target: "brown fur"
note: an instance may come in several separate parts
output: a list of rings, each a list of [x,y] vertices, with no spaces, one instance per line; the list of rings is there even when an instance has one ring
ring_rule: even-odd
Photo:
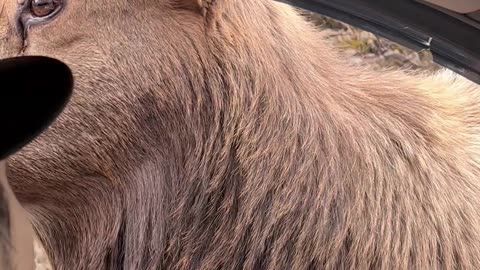
[[[431,77],[396,71],[380,72],[350,66],[327,45],[320,34],[289,7],[266,0],[221,0],[213,1],[165,0],[69,1],[65,11],[49,24],[31,28],[25,44],[16,37],[12,21],[15,0],[9,0],[0,24],[4,39],[0,44],[0,51],[4,56],[20,52],[53,56],[68,63],[75,74],[76,88],[71,103],[53,126],[37,140],[13,159],[10,176],[16,194],[33,215],[35,227],[56,269],[438,269],[480,269],[480,87],[455,75],[441,74]]]

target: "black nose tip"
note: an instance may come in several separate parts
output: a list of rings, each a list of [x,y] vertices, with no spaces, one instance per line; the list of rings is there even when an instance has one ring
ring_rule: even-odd
[[[71,94],[73,87],[73,77],[71,71],[67,65],[60,61],[55,59],[41,56],[24,56],[0,60],[0,159],[3,159],[18,150],[37,136],[57,117],[67,103]]]

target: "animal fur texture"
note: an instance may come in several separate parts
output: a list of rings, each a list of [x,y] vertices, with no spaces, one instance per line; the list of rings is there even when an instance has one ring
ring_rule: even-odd
[[[16,195],[31,214],[35,228],[45,247],[55,269],[470,269],[480,269],[480,86],[449,72],[443,72],[433,76],[402,71],[378,71],[350,65],[327,44],[321,34],[290,7],[268,0],[119,0],[67,1],[63,11],[49,23],[28,28],[28,37],[16,34],[14,19],[16,0],[6,0],[0,23],[0,55],[37,54],[55,57],[65,62],[72,68],[76,82],[72,101],[51,128],[12,159],[9,176]]]

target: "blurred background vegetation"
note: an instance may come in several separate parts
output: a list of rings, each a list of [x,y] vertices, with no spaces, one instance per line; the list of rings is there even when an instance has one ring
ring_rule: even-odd
[[[436,71],[442,67],[433,63],[431,54],[428,50],[424,50],[417,52],[381,37],[354,27],[334,19],[304,10],[300,10],[305,17],[316,25],[325,32],[328,39],[345,54],[354,64],[365,65],[371,65],[375,68],[384,68],[389,67],[404,68],[416,70],[420,70]]]

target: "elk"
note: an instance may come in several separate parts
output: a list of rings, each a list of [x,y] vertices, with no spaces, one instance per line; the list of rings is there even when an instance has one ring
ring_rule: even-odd
[[[268,0],[105,0],[83,1],[49,0],[5,0],[0,26],[0,55],[45,55],[64,61],[72,70],[76,85],[71,101],[53,125],[33,142],[12,157],[8,176],[16,196],[32,217],[32,223],[55,269],[457,269],[480,269],[480,90],[478,85],[447,71],[436,74],[413,73],[406,71],[376,71],[366,67],[352,66],[325,41],[321,33],[289,6]]]
[[[72,87],[72,78],[68,67],[60,61],[45,57],[27,56],[0,60],[0,81],[2,85],[0,93],[0,125],[2,129],[0,137],[0,270],[35,270],[34,264],[33,243],[33,229],[28,219],[28,215],[19,203],[12,191],[6,176],[7,158],[31,141],[49,125],[61,111],[68,100]],[[56,73],[57,80],[53,82],[44,82],[35,80],[48,76],[51,72]],[[33,80],[24,80],[26,75]]]

